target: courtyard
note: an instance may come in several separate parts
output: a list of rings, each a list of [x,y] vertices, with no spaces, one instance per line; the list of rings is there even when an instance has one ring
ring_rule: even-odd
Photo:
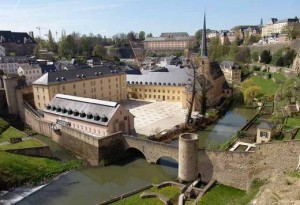
[[[176,125],[185,122],[185,117],[187,110],[181,108],[181,103],[161,101],[161,102],[157,101],[149,102],[151,101],[132,100],[128,100],[120,104],[127,108],[136,117],[134,118],[136,133],[148,136],[152,134],[156,134],[163,130],[170,129]]]

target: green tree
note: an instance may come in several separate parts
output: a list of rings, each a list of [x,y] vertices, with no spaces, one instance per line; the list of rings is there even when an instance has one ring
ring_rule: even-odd
[[[139,40],[141,41],[145,40],[145,32],[144,31],[140,31],[139,34]]]
[[[96,45],[93,50],[93,54],[94,56],[98,56],[104,58],[106,55],[106,49],[101,45]]]
[[[232,60],[233,62],[236,58],[236,56],[238,52],[238,47],[237,43],[232,43],[234,44],[230,46],[230,49],[228,55],[228,59]]]
[[[54,39],[53,39],[51,30],[49,30],[48,33],[48,38],[47,47],[49,51],[54,52],[55,50],[55,46],[56,48],[55,44]]]
[[[300,28],[299,24],[295,23],[294,24],[287,26],[286,26],[281,30],[283,30],[282,33],[287,34],[287,35],[289,39],[289,40],[296,39],[297,37],[300,33]]]
[[[260,62],[263,63],[269,64],[271,62],[272,58],[271,53],[270,55],[270,50],[263,50],[260,56],[261,57]]]
[[[149,38],[153,37],[152,33],[149,33],[149,35],[148,33],[146,37]]]
[[[258,52],[254,51],[253,53],[252,51],[251,57],[253,62],[258,62],[259,60],[259,56]]]
[[[195,37],[197,42],[201,42],[202,36],[202,29],[201,29],[197,31],[196,30]]]
[[[283,49],[281,48],[279,49],[278,49],[273,53],[272,58],[272,64],[274,64],[278,66],[284,66],[283,61],[282,54],[283,56]]]
[[[297,54],[295,50],[290,48],[289,47],[286,51],[284,56],[283,57],[284,66],[290,67],[288,66],[292,65],[293,62],[295,57],[296,57]]]
[[[251,104],[253,101],[256,96],[257,98],[257,96],[259,93],[260,87],[259,87],[255,85],[256,86],[248,87],[244,92],[244,102],[247,104]]]
[[[127,35],[127,39],[130,41],[135,41],[136,40],[136,36],[134,32],[132,31],[130,31]]]
[[[65,39],[61,40],[61,42],[59,44],[59,54],[61,57],[65,57],[69,59],[71,59],[75,54],[76,50],[76,46],[74,36],[70,35],[67,35]]]

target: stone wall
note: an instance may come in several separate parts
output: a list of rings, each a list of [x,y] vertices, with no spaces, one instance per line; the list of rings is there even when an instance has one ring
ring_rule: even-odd
[[[201,179],[207,182],[212,181],[210,180],[215,179],[221,183],[226,185],[235,187],[241,189],[247,189],[250,182],[249,174],[251,167],[249,163],[249,159],[252,154],[253,153],[241,152],[217,151],[211,151],[199,150],[198,155],[198,170],[201,175]]]
[[[49,146],[40,146],[42,147],[25,148],[19,149],[15,149],[5,150],[8,152],[18,154],[29,156],[42,157],[48,158],[52,158],[53,156]]]

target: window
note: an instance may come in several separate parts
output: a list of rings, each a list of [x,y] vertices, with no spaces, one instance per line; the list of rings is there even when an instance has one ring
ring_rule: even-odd
[[[43,96],[43,100],[45,100],[45,96]]]
[[[177,100],[180,100],[180,96],[179,97],[178,95]]]
[[[153,95],[153,98],[156,98],[156,95]]]
[[[86,94],[86,90],[85,89],[83,93]]]
[[[39,99],[40,99],[38,94],[37,97]]]
[[[144,97],[147,98],[147,94],[144,94]]]
[[[110,82],[110,77],[108,80],[109,84]]]
[[[260,133],[260,137],[263,137],[268,138],[268,132],[261,131]]]
[[[162,90],[162,93],[165,93],[165,90]]]
[[[175,100],[175,96],[172,96],[172,100]]]
[[[85,87],[85,83],[83,83],[83,87]]]
[[[142,94],[138,95],[141,97],[142,97]]]
[[[76,84],[73,84],[73,88],[75,89],[76,88]]]
[[[151,92],[151,89],[149,89],[149,92]]]
[[[65,91],[65,86],[62,86],[62,90]]]
[[[154,89],[154,92],[156,92],[156,89]]]

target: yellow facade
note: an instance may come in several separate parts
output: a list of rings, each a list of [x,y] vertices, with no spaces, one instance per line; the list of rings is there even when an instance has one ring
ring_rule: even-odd
[[[129,94],[131,98],[147,100],[166,101],[174,102],[178,102],[182,103],[182,107],[185,108],[186,97],[185,86],[175,86],[157,85],[153,85],[133,84],[129,84],[128,87],[128,94]]]
[[[82,97],[98,99],[110,101],[116,101],[118,102],[127,99],[126,80],[126,74],[117,74],[119,75],[103,76],[98,76],[92,79],[83,79],[75,81],[67,81],[54,84],[47,85],[37,84],[33,84],[33,89],[35,106],[39,109],[43,109],[57,93],[70,95]]]

